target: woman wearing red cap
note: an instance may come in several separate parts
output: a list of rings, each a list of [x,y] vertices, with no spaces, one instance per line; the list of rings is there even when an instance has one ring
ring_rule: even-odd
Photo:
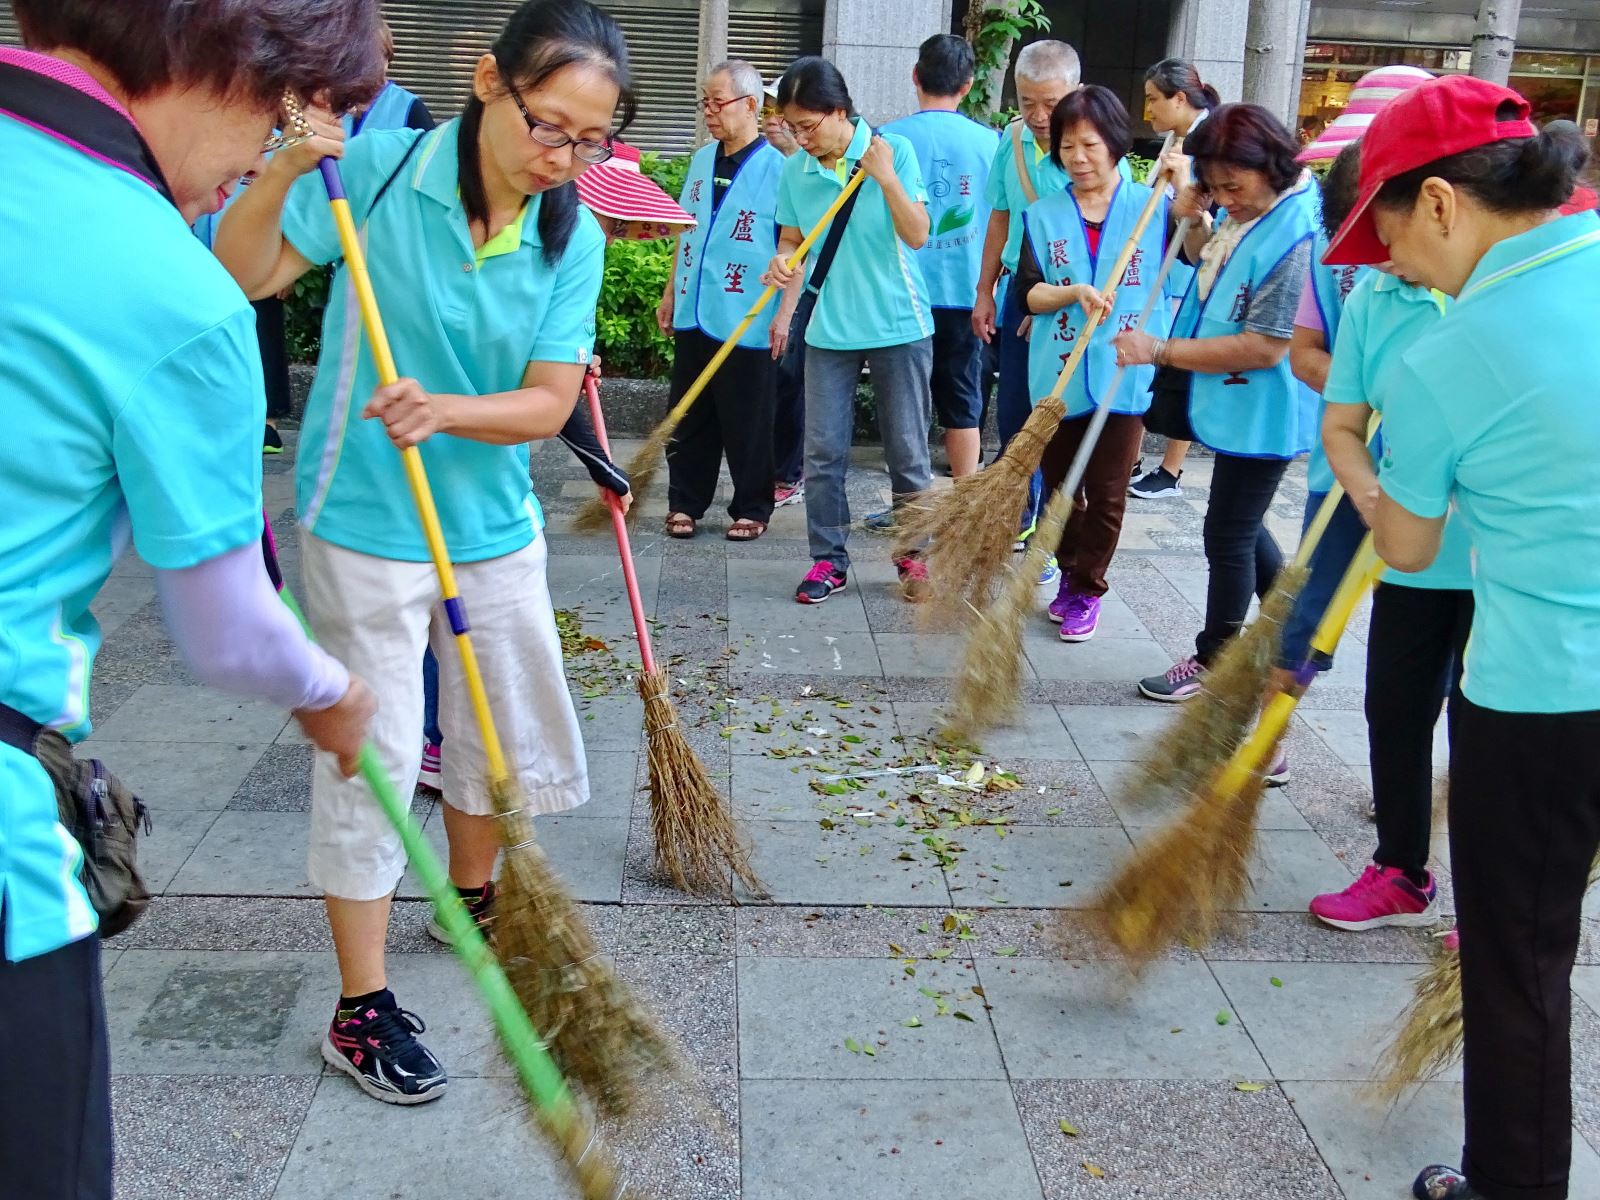
[[[1568,132],[1538,133],[1517,93],[1465,76],[1426,82],[1382,111],[1364,138],[1360,198],[1326,255],[1329,264],[1392,262],[1398,275],[1457,297],[1449,313],[1399,357],[1385,419],[1384,451],[1369,507],[1379,554],[1393,567],[1415,572],[1435,560],[1452,506],[1459,511],[1476,551],[1475,613],[1451,749],[1450,841],[1460,935],[1463,991],[1465,1136],[1462,1168],[1428,1167],[1413,1186],[1419,1200],[1563,1200],[1567,1195],[1571,1144],[1570,981],[1589,870],[1600,842],[1600,764],[1592,750],[1600,731],[1594,680],[1600,675],[1600,484],[1587,467],[1600,449],[1600,407],[1593,402],[1600,361],[1593,316],[1600,308],[1600,219],[1592,212],[1561,215],[1588,149]]]

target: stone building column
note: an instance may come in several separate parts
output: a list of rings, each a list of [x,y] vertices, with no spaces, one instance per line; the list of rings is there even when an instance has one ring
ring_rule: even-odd
[[[876,126],[914,111],[917,103],[911,77],[920,43],[933,34],[950,31],[952,0],[828,0],[824,20],[822,53],[842,71],[859,112]]]
[[[1239,101],[1243,96],[1245,44],[1250,8],[1249,0],[1175,0],[1169,31],[1168,54],[1194,62],[1203,80],[1216,88],[1225,102]]]

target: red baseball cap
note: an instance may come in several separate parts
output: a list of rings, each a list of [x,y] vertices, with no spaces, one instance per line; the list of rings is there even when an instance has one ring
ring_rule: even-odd
[[[1361,140],[1360,183],[1356,205],[1331,242],[1323,261],[1329,265],[1364,265],[1389,261],[1389,251],[1377,236],[1371,206],[1378,192],[1388,181],[1440,159],[1503,140],[1536,137],[1538,131],[1529,119],[1530,105],[1521,95],[1507,88],[1468,76],[1449,76],[1425,82],[1392,100],[1377,114]],[[1515,106],[1515,119],[1499,120],[1498,111],[1506,103]]]

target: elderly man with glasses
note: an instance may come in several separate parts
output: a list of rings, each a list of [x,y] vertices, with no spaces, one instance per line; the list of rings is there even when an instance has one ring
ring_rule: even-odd
[[[763,80],[753,65],[734,59],[713,68],[702,85],[700,107],[713,140],[694,154],[679,202],[698,222],[678,239],[674,271],[668,281],[657,314],[658,326],[676,342],[671,398],[676,404],[763,291],[761,276],[776,249],[778,180],[785,158],[760,135]],[[675,538],[692,538],[715,495],[722,457],[725,453],[734,485],[727,539],[751,542],[765,533],[773,508],[773,427],[775,364],[785,350],[799,287],[792,287],[751,325],[668,444],[669,504],[666,532]]]

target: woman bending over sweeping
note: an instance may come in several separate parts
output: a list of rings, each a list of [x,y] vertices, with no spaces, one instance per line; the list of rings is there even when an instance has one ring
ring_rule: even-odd
[[[1360,198],[1326,255],[1332,265],[1392,262],[1395,274],[1456,298],[1448,311],[1392,362],[1378,479],[1351,492],[1365,506],[1380,556],[1399,571],[1418,571],[1438,559],[1452,508],[1458,511],[1475,552],[1474,613],[1451,743],[1449,821],[1462,976],[1465,1134],[1461,1167],[1427,1167],[1413,1185],[1418,1200],[1562,1200],[1568,1195],[1572,1126],[1569,980],[1580,937],[1582,901],[1600,838],[1600,717],[1593,684],[1600,670],[1600,484],[1588,468],[1600,448],[1600,407],[1593,402],[1600,357],[1593,326],[1600,303],[1600,220],[1592,211],[1561,216],[1588,150],[1574,132],[1540,133],[1528,119],[1529,103],[1511,90],[1466,76],[1425,82],[1378,113],[1363,138]]]
[[[1117,335],[1120,364],[1159,366],[1146,426],[1169,437],[1197,439],[1216,452],[1203,540],[1209,571],[1205,624],[1196,641],[1196,654],[1139,683],[1140,693],[1155,701],[1182,702],[1199,695],[1207,667],[1244,623],[1252,593],[1265,598],[1282,564],[1282,555],[1264,520],[1289,461],[1309,448],[1314,432],[1313,396],[1293,378],[1288,360],[1296,308],[1308,273],[1317,202],[1316,184],[1295,160],[1300,146],[1276,118],[1257,105],[1222,105],[1189,135],[1182,154],[1192,157],[1197,181],[1174,202],[1173,216],[1197,221],[1213,199],[1226,211],[1209,236],[1196,226],[1184,254],[1198,268],[1175,318],[1170,341],[1137,331]]]
[[[0,152],[17,182],[0,190],[6,282],[0,293],[0,392],[5,398],[7,450],[0,462],[0,641],[0,1059],[24,1085],[0,1093],[0,1193],[32,1200],[110,1200],[113,1189],[110,1079],[96,912],[80,880],[82,848],[58,817],[57,786],[37,755],[45,740],[78,743],[90,733],[89,679],[102,634],[89,605],[130,543],[152,569],[166,627],[198,681],[291,709],[310,741],[351,771],[376,702],[367,686],[309,640],[277,597],[263,567],[260,444],[266,402],[254,313],[188,225],[219,210],[240,178],[260,167],[285,94],[331,93],[334,102],[360,101],[378,88],[377,2],[286,0],[148,0],[130,24],[122,0],[16,0],[14,7],[30,51],[0,46]]]
[[[417,445],[436,490],[444,533],[472,616],[483,676],[514,780],[534,813],[556,813],[586,802],[588,787],[582,742],[569,695],[548,591],[542,511],[530,488],[528,441],[557,434],[573,409],[592,350],[595,307],[603,269],[603,237],[571,186],[583,169],[610,157],[613,112],[631,116],[626,45],[616,22],[583,0],[532,0],[516,9],[491,52],[479,59],[464,114],[432,132],[377,130],[342,145],[334,133],[280,154],[224,220],[216,250],[249,295],[270,293],[341,254],[323,183],[312,173],[322,155],[341,155],[351,209],[371,248],[373,283],[405,379],[381,389],[344,268],[335,276],[324,326],[323,351],[302,434],[296,487],[308,612],[320,641],[372,679],[383,702],[373,737],[391,779],[417,778],[423,694],[418,662],[430,643],[440,663],[441,724],[453,748],[442,777],[451,879],[481,925],[491,919],[497,837],[482,738],[472,718],[461,667],[398,450]],[[370,797],[320,757],[313,776],[309,877],[325,894],[343,985],[321,1053],[376,1099],[407,1105],[437,1099],[446,1087],[445,1070],[417,1038],[423,1021],[400,1008],[387,985],[384,946],[392,895],[406,865],[401,844]]]
[[[1037,317],[1029,349],[1031,394],[1037,399],[1051,393],[1091,313],[1106,309],[1107,329],[1132,327],[1145,305],[1166,249],[1167,202],[1161,201],[1120,281],[1108,277],[1152,193],[1150,187],[1121,180],[1117,165],[1131,149],[1128,112],[1113,92],[1097,85],[1088,85],[1061,100],[1051,118],[1051,156],[1071,181],[1066,191],[1041,199],[1027,210],[1016,285],[1027,310]],[[1056,553],[1062,574],[1057,595],[1047,611],[1066,643],[1088,641],[1097,629],[1107,570],[1116,551],[1126,505],[1129,474],[1139,453],[1154,367],[1142,366],[1124,373]],[[1063,482],[1096,407],[1117,377],[1116,351],[1108,334],[1091,345],[1064,396],[1067,415],[1044,452],[1041,465],[1047,495]],[[1158,302],[1147,327],[1157,338],[1168,332],[1170,306]]]

